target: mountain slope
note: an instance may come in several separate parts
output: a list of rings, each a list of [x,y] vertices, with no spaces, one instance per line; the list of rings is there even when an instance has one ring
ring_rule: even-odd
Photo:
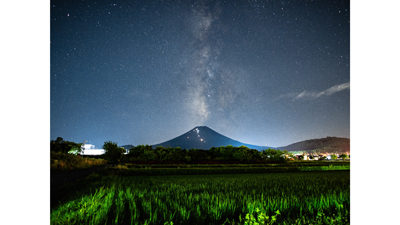
[[[280,147],[277,149],[292,151],[314,151],[323,153],[324,152],[350,152],[350,139],[346,138],[330,137],[325,137],[327,138],[315,139],[307,140],[295,143],[292,144],[284,147]]]
[[[213,147],[217,147],[231,145],[235,147],[238,147],[243,145],[249,148],[260,150],[267,149],[270,147],[263,146],[259,146],[247,144],[231,139],[225,136],[218,133],[206,126],[198,126],[183,134],[175,138],[165,142],[159,144],[153,145],[153,149],[159,146],[168,147],[179,147],[183,149],[202,149],[207,150]]]

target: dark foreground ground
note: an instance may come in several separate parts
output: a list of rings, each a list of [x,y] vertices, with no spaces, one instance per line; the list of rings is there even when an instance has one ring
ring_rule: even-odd
[[[58,187],[65,184],[69,182],[72,182],[78,179],[87,177],[89,175],[93,173],[98,172],[103,169],[107,168],[114,165],[106,165],[104,166],[100,166],[87,168],[85,169],[73,170],[65,172],[58,172],[51,171],[50,174],[50,183],[51,189]]]

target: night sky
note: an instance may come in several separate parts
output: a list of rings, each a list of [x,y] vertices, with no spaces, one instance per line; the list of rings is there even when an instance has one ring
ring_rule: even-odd
[[[304,140],[332,136],[350,138],[350,1],[124,1],[68,1],[50,1],[50,140],[61,137],[65,140],[81,143],[86,140],[100,148],[105,141],[112,141],[122,145],[156,144],[166,141],[184,133],[196,126],[207,126],[228,137],[249,144],[278,147]]]

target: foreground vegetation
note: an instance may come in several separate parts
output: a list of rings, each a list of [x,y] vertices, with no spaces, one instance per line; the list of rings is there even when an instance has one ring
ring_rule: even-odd
[[[68,154],[72,151],[79,153],[82,144],[64,141],[60,138],[51,142],[51,171],[65,171],[109,164],[104,168],[83,179],[66,182],[51,189],[51,224],[223,224],[349,224],[350,216],[350,161],[297,161],[290,152],[271,149],[259,151],[245,147],[224,146],[207,150],[171,148],[158,147],[154,149],[146,144],[133,147],[126,153],[124,148],[118,147],[117,143],[107,142],[103,145],[106,153],[98,159]],[[55,175],[65,175],[65,173],[55,173]]]
[[[288,172],[315,171],[350,170],[350,162],[317,162],[304,163],[300,162],[273,164],[205,164],[121,164],[110,167],[102,173],[109,175],[119,175],[123,176],[142,175],[178,175],[201,174],[231,174],[254,173],[265,173]]]
[[[50,167],[52,171],[67,171],[77,169],[82,169],[97,166],[107,165],[107,160],[101,159],[85,158],[80,156],[77,156],[60,152],[51,152],[50,155]]]
[[[267,149],[260,151],[243,146],[237,147],[230,145],[218,147],[213,147],[207,150],[197,149],[182,149],[179,147],[168,147],[166,148],[159,146],[154,149],[149,145],[144,145],[132,146],[127,149],[120,147],[114,142],[108,141],[101,147],[105,150],[105,154],[101,156],[111,162],[126,163],[126,162],[143,163],[213,163],[281,163],[289,161],[294,161],[299,159],[286,150],[272,149]],[[77,143],[65,141],[60,137],[56,140],[50,142],[51,152],[78,154],[82,151],[82,143]],[[350,156],[343,154],[339,157],[345,159]],[[322,156],[319,160],[325,160]],[[337,155],[332,155],[333,159]],[[309,157],[314,158],[311,154]]]
[[[349,224],[350,212],[350,171],[326,171],[324,172],[312,172],[253,174],[206,175],[186,176],[102,176],[95,174],[74,184],[65,185],[54,191],[63,193],[59,200],[60,204],[53,207],[51,213],[51,224],[188,224],[257,224],[255,222],[262,224]]]

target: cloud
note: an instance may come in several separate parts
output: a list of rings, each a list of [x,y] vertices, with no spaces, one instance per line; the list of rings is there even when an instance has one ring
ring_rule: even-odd
[[[336,85],[326,90],[325,93],[328,95],[335,94],[333,93],[339,92],[346,89],[350,89],[350,82],[348,82],[343,84],[337,85]]]
[[[298,94],[288,94],[282,95],[277,99],[285,98],[290,97],[288,98],[293,98],[293,100],[306,99],[315,99],[325,95],[331,95],[344,90],[349,89],[350,89],[350,82],[349,82],[341,84],[337,85],[336,85],[321,92],[312,92],[304,91]]]

